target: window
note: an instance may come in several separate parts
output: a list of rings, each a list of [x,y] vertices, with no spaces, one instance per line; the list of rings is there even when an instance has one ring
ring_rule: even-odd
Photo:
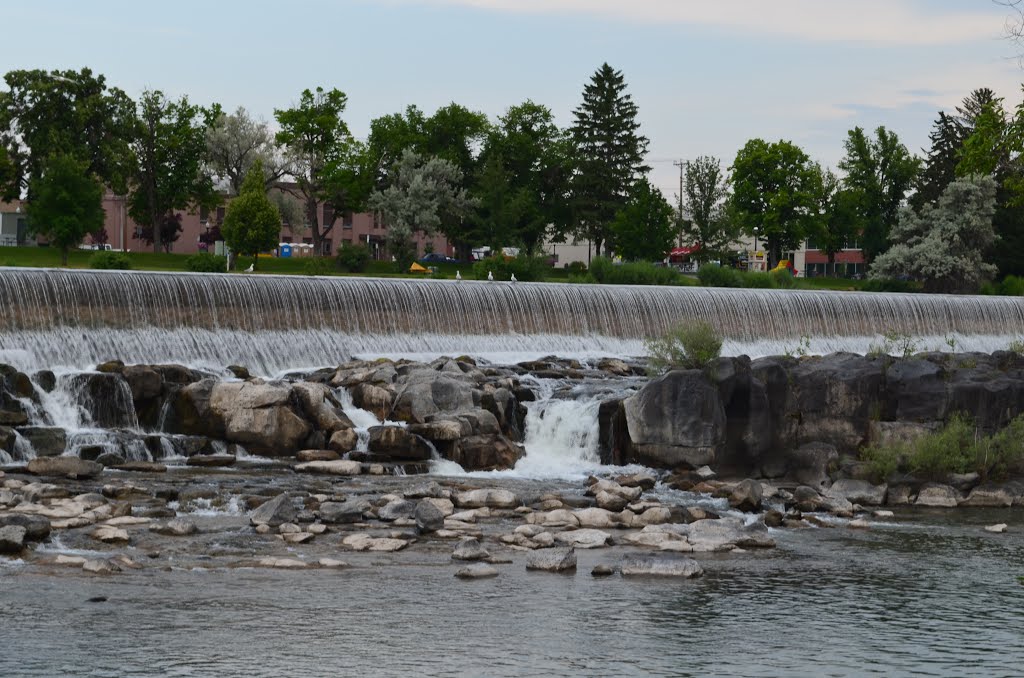
[[[820,250],[820,247],[814,238],[807,238],[805,249],[809,250]]]
[[[344,229],[351,229],[353,226],[353,213],[350,211],[344,213],[343,218],[343,222],[342,224]]]
[[[284,236],[280,239],[282,243],[292,243],[293,241],[292,237],[290,236]]]
[[[326,203],[323,207],[323,225],[329,225],[334,218],[334,208]]]
[[[205,206],[201,206],[199,214],[200,222],[204,226],[208,223],[209,219],[209,208]]]
[[[326,238],[321,242],[322,250],[321,254],[324,256],[330,256],[332,249],[332,239]]]
[[[223,224],[225,216],[225,207],[221,206],[216,209],[216,223],[219,225]]]

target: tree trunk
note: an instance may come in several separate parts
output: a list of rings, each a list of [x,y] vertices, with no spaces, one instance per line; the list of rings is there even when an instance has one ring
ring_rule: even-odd
[[[314,252],[315,256],[320,256],[322,252],[321,240],[322,242],[321,234],[319,229],[317,203],[316,198],[308,197],[306,203],[306,215],[311,232],[312,243],[314,248]]]
[[[832,278],[836,277],[835,258],[835,253],[829,253],[828,261],[831,267],[832,271]]]
[[[68,264],[68,247],[66,246],[62,248],[62,266],[66,268]]]

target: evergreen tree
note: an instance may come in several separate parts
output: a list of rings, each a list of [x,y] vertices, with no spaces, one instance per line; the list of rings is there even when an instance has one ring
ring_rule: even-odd
[[[258,260],[258,253],[275,248],[278,244],[281,227],[281,217],[276,207],[266,194],[265,176],[262,161],[256,160],[248,172],[240,188],[240,194],[228,206],[221,230],[226,243],[233,250],[239,253],[253,256],[255,269]]]
[[[643,163],[649,139],[639,134],[638,109],[631,96],[625,93],[626,85],[622,73],[605,63],[595,73],[584,89],[582,103],[574,112],[575,121],[571,131],[575,147],[576,164],[573,188],[576,220],[580,234],[593,241],[597,255],[601,254],[604,243],[609,239],[611,223],[627,202],[634,185],[651,169]]]
[[[88,233],[102,229],[105,219],[105,213],[102,207],[103,188],[99,182],[88,173],[88,162],[80,162],[70,155],[58,154],[50,157],[42,167],[42,173],[33,177],[29,189],[32,197],[28,205],[28,226],[31,232],[45,236],[53,246],[59,248],[62,254],[62,265],[67,266],[68,250],[78,245]]]

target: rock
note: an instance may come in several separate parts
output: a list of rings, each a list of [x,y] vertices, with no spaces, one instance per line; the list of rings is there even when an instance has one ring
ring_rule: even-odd
[[[86,560],[82,565],[83,571],[95,574],[109,574],[121,572],[121,567],[117,564],[109,560]]]
[[[348,524],[362,522],[364,513],[371,509],[369,502],[364,499],[355,499],[343,502],[327,502],[321,503],[317,512],[322,522],[330,524]]]
[[[28,472],[36,475],[65,477],[73,479],[87,479],[96,477],[102,473],[104,467],[99,463],[68,456],[58,457],[40,457],[30,460],[26,468]]]
[[[261,567],[281,569],[302,569],[307,567],[307,563],[297,559],[273,557],[265,557],[257,560],[257,565]]]
[[[415,486],[405,491],[402,495],[409,499],[432,498],[440,498],[444,497],[442,487],[435,481],[429,481]]]
[[[250,521],[253,526],[266,525],[273,528],[285,523],[294,522],[296,518],[296,511],[289,494],[285,492],[264,503],[253,511],[250,515]]]
[[[871,526],[867,520],[863,519],[857,519],[849,522],[848,527],[852,529],[869,529]]]
[[[0,528],[0,554],[18,554],[23,550],[27,532],[25,527],[18,525],[8,525]]]
[[[974,488],[962,503],[963,506],[976,507],[1009,507],[1013,506],[1015,499],[1020,496],[1020,491],[1013,491],[1009,486],[987,485],[982,485]]]
[[[50,535],[51,529],[51,525],[49,520],[43,516],[18,513],[0,514],[0,528],[12,526],[18,526],[25,529],[24,539],[27,541],[39,542],[44,540]]]
[[[484,563],[474,563],[470,565],[459,569],[454,576],[463,579],[475,579],[495,577],[499,575],[499,571],[491,565]]]
[[[629,554],[623,557],[620,567],[620,571],[623,576],[669,576],[687,578],[697,578],[704,574],[703,570],[697,562],[690,558],[650,554]]]
[[[341,543],[357,551],[392,552],[400,550],[408,546],[409,542],[403,539],[387,538],[377,538],[364,534],[360,533],[346,536]]]
[[[890,506],[903,506],[911,504],[912,492],[912,488],[906,485],[900,485],[896,486],[890,486],[887,493],[886,504]]]
[[[770,528],[777,528],[782,526],[785,518],[784,514],[777,510],[771,509],[765,513],[764,520],[765,525]]]
[[[377,514],[378,519],[385,521],[394,521],[400,519],[411,518],[416,510],[417,504],[411,501],[405,500],[395,500],[378,509]]]
[[[414,424],[409,427],[409,431],[424,438],[433,442],[452,442],[473,433],[468,425],[464,428],[462,422],[451,420],[438,420],[427,423],[421,424]]]
[[[214,419],[195,430],[186,430],[182,432],[223,438],[227,441],[242,444],[253,453],[276,456],[284,456],[296,453],[312,430],[311,424],[293,409],[292,401],[293,391],[286,385],[248,381],[244,382],[216,382],[209,391],[208,410]],[[199,388],[200,384],[193,384],[183,388],[183,394]],[[218,423],[222,423],[223,435],[217,437]],[[202,416],[201,406],[196,408],[198,416]]]
[[[698,481],[703,482],[709,481],[717,478],[717,473],[712,470],[709,466],[705,465],[691,472],[691,476],[697,479]]]
[[[99,541],[106,543],[127,543],[130,539],[127,531],[119,528],[107,526],[99,526],[90,533],[90,537]]]
[[[592,569],[591,574],[594,577],[605,577],[614,575],[616,569],[606,564],[599,564]]]
[[[118,467],[124,465],[126,461],[124,457],[120,453],[107,451],[99,455],[95,459],[96,462],[105,467]]]
[[[729,503],[732,507],[745,512],[758,512],[761,508],[763,493],[761,483],[750,479],[742,481],[735,486],[729,496]]]
[[[884,504],[887,492],[886,484],[874,485],[864,480],[844,479],[839,479],[832,484],[829,494],[837,494],[843,497],[849,502],[866,506],[879,506]]]
[[[1009,527],[1005,524],[996,524],[994,525],[986,526],[984,529],[986,532],[999,534],[1000,533],[1005,533]]]
[[[294,533],[284,534],[280,536],[286,543],[293,544],[301,544],[314,540],[315,536],[312,532],[296,532]]]
[[[459,440],[452,444],[450,451],[446,455],[450,460],[455,462],[468,471],[483,471],[504,470],[512,468],[525,453],[524,448],[511,441],[503,435],[474,435]]]
[[[835,445],[821,442],[810,442],[802,445],[788,455],[786,463],[788,477],[795,482],[820,489],[826,485],[829,479],[829,469],[839,461],[839,454]]]
[[[52,564],[64,566],[73,566],[82,567],[87,560],[85,557],[79,556],[71,556],[60,554],[53,559]]]
[[[176,518],[163,523],[154,524],[149,529],[158,534],[169,536],[188,536],[196,533],[198,529],[194,521],[187,518]]]
[[[373,413],[378,420],[383,421],[389,419],[393,406],[393,393],[386,388],[368,383],[359,383],[352,390],[351,394],[354,404],[358,407]]]
[[[122,471],[148,473],[164,473],[168,470],[165,464],[155,462],[133,461],[124,463],[113,467],[117,470]]]
[[[637,393],[623,401],[626,423],[631,444],[628,460],[661,468],[676,468],[682,466],[696,468],[714,462],[718,448],[726,441],[726,416],[717,388],[701,370],[674,370],[661,377],[652,380]]]
[[[190,466],[210,468],[233,466],[237,460],[234,455],[196,455],[187,458],[186,465]]]
[[[328,443],[329,449],[339,454],[345,454],[355,449],[358,443],[358,434],[353,430],[349,428],[344,428],[335,431],[332,433]]]
[[[297,472],[344,476],[360,475],[362,472],[362,466],[358,461],[344,460],[337,460],[335,461],[313,461],[297,464],[294,468]]]
[[[430,445],[422,438],[412,433],[404,427],[394,426],[377,426],[369,428],[369,449],[375,459],[390,461],[426,461],[431,459],[432,453]]]
[[[341,560],[329,558],[322,558],[317,562],[320,567],[331,569],[337,569],[349,567],[349,563]]]
[[[532,552],[527,559],[526,569],[554,572],[575,571],[577,564],[577,558],[574,549],[570,548],[555,548]]]
[[[916,505],[928,507],[949,508],[955,508],[959,503],[961,498],[958,492],[953,488],[947,485],[928,483],[919,491]]]
[[[406,385],[399,393],[394,403],[392,416],[399,420],[417,424],[426,423],[429,417],[440,412],[459,412],[473,409],[475,405],[472,386],[461,379],[437,374],[431,370],[424,374],[425,381]]]
[[[871,513],[877,519],[890,519],[895,517],[895,515],[892,511],[886,510],[876,510]]]
[[[458,543],[451,556],[455,560],[472,561],[485,560],[490,558],[490,554],[480,543],[477,539],[469,537],[462,540]]]
[[[630,376],[632,372],[631,368],[622,359],[607,358],[599,360],[597,367],[600,370],[616,376]]]
[[[595,497],[597,504],[599,508],[614,512],[618,512],[624,509],[630,501],[627,498],[621,495],[602,490]]]
[[[475,508],[486,507],[504,509],[511,509],[520,505],[520,500],[513,492],[503,489],[488,488],[490,489],[480,489],[457,493],[454,498],[455,505],[462,508]]]
[[[556,541],[575,548],[586,549],[591,549],[604,547],[609,545],[611,541],[611,535],[600,530],[592,529],[578,529],[568,531],[560,532],[554,535]]]
[[[308,450],[300,450],[296,455],[297,461],[302,462],[325,461],[335,461],[340,459],[340,454],[333,450],[316,450],[310,449]]]
[[[442,500],[424,499],[417,502],[413,517],[417,526],[421,532],[436,532],[444,527],[445,517],[444,511],[437,506],[436,502]]]

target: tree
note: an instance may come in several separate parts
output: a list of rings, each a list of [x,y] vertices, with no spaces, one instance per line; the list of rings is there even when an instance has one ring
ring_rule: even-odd
[[[847,244],[858,237],[862,229],[859,213],[859,196],[852,190],[843,188],[835,174],[828,170],[823,170],[821,182],[821,205],[820,209],[822,217],[819,224],[819,231],[816,235],[820,250],[827,255],[832,274],[835,275],[835,259],[837,254],[847,247]]]
[[[55,155],[71,155],[86,162],[87,173],[122,194],[130,165],[129,144],[133,137],[134,105],[129,97],[118,88],[108,88],[104,77],[85,68],[79,71],[14,70],[4,76],[9,91],[0,92],[0,144],[6,151],[0,158],[0,198],[17,199],[43,171],[45,164]]]
[[[782,257],[782,252],[798,248],[807,235],[817,232],[820,216],[821,173],[819,169],[799,147],[787,141],[769,143],[759,139],[752,139],[739,151],[731,169],[733,192],[731,200],[733,217],[742,231],[752,234],[757,227],[760,237],[766,240],[770,267],[774,267]]]
[[[389,228],[388,247],[401,269],[407,268],[416,255],[412,238],[415,231],[431,235],[441,224],[443,215],[463,216],[473,207],[474,203],[460,186],[461,178],[458,168],[451,162],[435,158],[424,158],[407,149],[391,172],[390,185],[385,189],[375,191],[369,198],[370,209],[380,213]]]
[[[692,162],[687,161],[684,166],[685,177],[684,198],[685,209],[689,212],[690,221],[683,221],[680,214],[681,234],[692,244],[699,246],[692,256],[700,261],[707,261],[715,258],[729,247],[738,234],[725,214],[729,180],[727,174],[723,171],[720,159],[702,155]]]
[[[253,119],[244,107],[240,107],[232,114],[221,113],[207,130],[206,136],[208,160],[213,175],[227,182],[230,186],[232,195],[240,195],[242,184],[252,167],[258,162],[262,164],[265,186],[270,187],[288,173],[287,164],[278,151],[274,136],[266,122]]]
[[[160,91],[145,91],[139,101],[135,138],[133,146],[135,162],[128,200],[129,215],[144,229],[152,229],[153,251],[170,250],[171,241],[163,235],[169,228],[174,234],[174,212],[200,206],[215,206],[220,199],[214,190],[212,180],[203,167],[206,154],[206,131],[219,114],[219,106],[206,109],[189,103],[187,96],[173,102]]]
[[[644,179],[636,184],[634,191],[628,203],[618,214],[611,227],[613,250],[624,259],[631,261],[644,261],[661,260],[666,257],[675,239],[674,210],[659,190]]]
[[[302,201],[305,219],[310,229],[315,252],[324,254],[324,239],[331,233],[339,215],[361,209],[372,186],[373,177],[365,147],[354,139],[342,117],[347,105],[347,94],[337,89],[325,90],[318,86],[315,92],[307,89],[301,93],[299,105],[289,109],[275,109],[275,116],[281,128],[276,137],[277,143],[283,146],[295,183],[294,188],[285,188]],[[320,223],[318,207],[322,204],[332,208],[325,211],[324,223]]]
[[[927,291],[947,293],[977,291],[981,284],[992,279],[997,270],[996,266],[983,260],[983,253],[993,245],[997,238],[993,226],[993,217],[995,213],[997,182],[991,176],[975,176],[956,180],[950,184],[937,204],[924,206],[919,214],[907,207],[902,211],[899,222],[892,232],[893,247],[876,259],[870,273],[872,278],[893,278],[906,276],[923,282]]]
[[[50,157],[42,167],[42,172],[33,178],[30,187],[31,200],[28,204],[28,226],[32,233],[44,235],[51,244],[59,248],[62,254],[62,265],[67,266],[69,249],[78,245],[88,233],[102,229],[105,219],[105,213],[102,207],[103,188],[99,182],[88,173],[88,162],[80,161],[69,155],[59,154]]]
[[[564,229],[572,218],[567,202],[570,147],[568,137],[555,123],[550,108],[529,101],[509,108],[491,131],[482,154],[483,168],[474,191],[481,204],[479,224],[482,228],[475,235],[485,235],[483,241],[490,246],[520,245],[532,256],[541,246],[550,229],[557,231]]]
[[[649,139],[639,134],[638,109],[631,96],[625,93],[626,87],[622,73],[605,63],[595,73],[584,89],[582,103],[574,112],[575,121],[571,131],[575,147],[576,170],[572,186],[579,232],[594,242],[596,254],[600,257],[603,243],[610,237],[610,225],[628,200],[635,183],[651,169],[643,163]]]
[[[281,227],[281,217],[276,207],[268,198],[266,192],[265,173],[261,160],[256,160],[250,169],[240,189],[239,195],[228,205],[223,225],[221,229],[226,242],[232,250],[253,256],[254,260],[253,265],[257,266],[259,253],[274,248],[278,243]]]
[[[898,136],[882,127],[877,128],[874,139],[869,138],[862,128],[856,127],[849,132],[845,145],[846,154],[839,164],[839,168],[845,172],[844,186],[856,193],[859,199],[859,209],[863,230],[861,238],[865,259],[869,263],[888,247],[890,230],[896,222],[906,194],[913,185],[920,167],[920,160],[911,154],[899,140]]]

